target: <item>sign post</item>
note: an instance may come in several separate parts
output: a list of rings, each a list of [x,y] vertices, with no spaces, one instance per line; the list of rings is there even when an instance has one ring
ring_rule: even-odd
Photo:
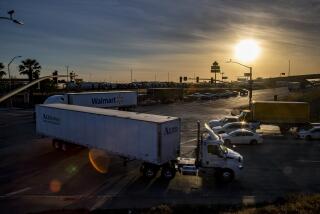
[[[214,61],[211,67],[211,73],[214,73],[215,75],[215,80],[214,78],[215,85],[216,87],[216,74],[219,73],[220,73],[220,68],[219,64],[215,61]]]

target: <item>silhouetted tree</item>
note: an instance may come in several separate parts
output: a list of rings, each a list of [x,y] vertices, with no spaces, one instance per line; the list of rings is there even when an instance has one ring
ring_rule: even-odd
[[[3,63],[0,63],[0,78],[1,80],[3,76],[6,75],[6,72],[3,70],[5,67]]]
[[[35,59],[31,59],[27,58],[29,59],[23,60],[21,63],[23,64],[19,65],[19,69],[20,75],[27,75],[30,83],[33,79],[38,79],[40,75],[41,66]]]

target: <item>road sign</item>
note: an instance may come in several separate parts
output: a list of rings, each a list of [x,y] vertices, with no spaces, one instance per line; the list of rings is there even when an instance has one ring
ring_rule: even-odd
[[[220,73],[220,66],[214,65],[212,65],[211,68],[211,72],[214,73]]]
[[[187,77],[183,77],[183,80],[186,81],[189,79]]]
[[[211,72],[214,73],[220,73],[220,67],[216,61],[212,64],[211,68]]]
[[[245,78],[246,77],[250,77],[250,73],[244,73]]]
[[[222,79],[229,79],[227,78],[229,77],[226,76],[222,77]]]

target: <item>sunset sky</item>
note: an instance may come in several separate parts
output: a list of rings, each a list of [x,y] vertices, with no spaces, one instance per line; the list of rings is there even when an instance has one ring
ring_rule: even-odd
[[[0,16],[6,16],[8,10],[14,9],[16,18],[23,21],[26,25],[20,26],[1,19],[0,50],[0,62],[7,64],[13,56],[21,55],[25,58],[33,58],[38,60],[43,67],[42,75],[51,73],[55,68],[61,73],[66,72],[66,64],[84,79],[94,81],[113,81],[128,82],[130,78],[130,69],[132,69],[134,79],[138,81],[145,80],[154,80],[156,75],[158,80],[166,82],[169,74],[171,81],[178,81],[179,76],[192,76],[210,77],[210,66],[214,60],[220,63],[222,71],[232,80],[241,75],[247,70],[237,65],[224,63],[231,58],[235,60],[235,46],[242,40],[250,39],[256,41],[260,48],[260,53],[256,59],[250,62],[238,61],[253,66],[254,77],[272,77],[288,71],[288,60],[291,59],[292,67],[291,74],[320,73],[320,0],[282,0],[277,1],[249,0],[149,0],[50,0],[0,0]],[[16,60],[11,66],[13,74],[17,76],[17,66],[20,60]]]

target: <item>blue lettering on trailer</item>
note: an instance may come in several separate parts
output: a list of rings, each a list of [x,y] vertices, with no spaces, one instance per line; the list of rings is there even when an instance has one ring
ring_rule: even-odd
[[[165,135],[174,134],[172,133],[178,132],[178,127],[166,127],[165,130]]]
[[[98,105],[101,104],[121,104],[123,101],[123,97],[121,96],[115,96],[117,97],[109,98],[92,98],[92,104]]]
[[[43,114],[43,121],[49,123],[57,125],[61,124],[60,123],[60,118],[47,114]]]

